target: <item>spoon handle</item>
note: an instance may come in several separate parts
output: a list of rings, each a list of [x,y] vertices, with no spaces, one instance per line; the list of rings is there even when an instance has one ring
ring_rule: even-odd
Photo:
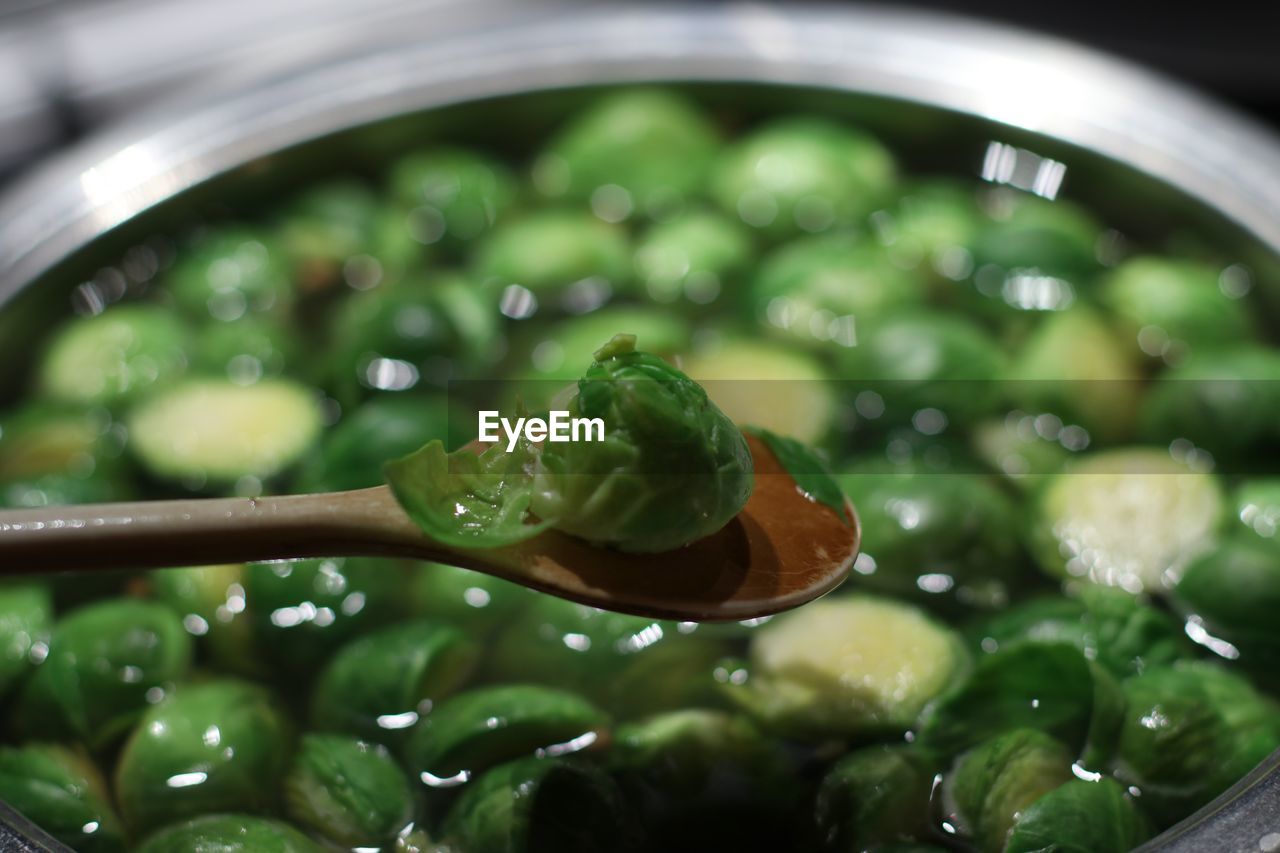
[[[445,558],[444,549],[424,536],[400,508],[386,486],[339,493],[253,498],[202,499],[48,507],[0,512],[0,574],[72,570],[125,569],[199,565],[314,556],[414,556],[422,559]]]

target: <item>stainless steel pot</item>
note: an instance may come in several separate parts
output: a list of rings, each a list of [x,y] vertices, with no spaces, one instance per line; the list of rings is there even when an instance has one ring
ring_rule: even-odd
[[[1280,268],[1280,141],[1252,122],[1184,88],[1120,61],[1042,36],[951,17],[877,8],[775,7],[740,3],[702,7],[540,4],[532,15],[528,4],[521,5],[521,22],[445,39],[432,38],[429,8],[420,20],[397,19],[372,52],[316,55],[284,71],[274,59],[262,75],[241,67],[234,83],[218,84],[151,110],[46,163],[0,200],[0,304],[35,299],[80,274],[90,244],[145,223],[158,207],[201,187],[235,181],[247,164],[288,161],[281,151],[324,164],[323,146],[359,139],[375,150],[389,119],[490,99],[633,81],[664,81],[706,87],[740,104],[761,100],[784,107],[796,103],[846,111],[940,151],[983,136],[1048,151],[1071,167],[1067,179],[1111,200],[1130,203],[1127,216],[1142,218],[1135,199],[1166,227],[1195,222],[1234,244],[1259,268]],[[1228,793],[1148,846],[1165,850],[1280,850],[1280,756],[1275,756]],[[39,849],[52,843],[15,821],[0,831],[0,849]],[[23,324],[12,322],[16,307],[0,313],[0,351],[21,346]],[[499,132],[510,138],[523,128],[518,120]],[[539,110],[520,115],[536,123]]]

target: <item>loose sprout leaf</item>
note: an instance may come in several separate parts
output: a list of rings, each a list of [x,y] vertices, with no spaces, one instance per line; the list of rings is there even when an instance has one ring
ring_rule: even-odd
[[[502,445],[494,445],[478,455],[465,448],[448,454],[438,439],[407,456],[387,464],[384,470],[393,493],[408,515],[429,535],[443,543],[459,547],[500,547],[528,539],[551,526],[553,518],[529,523],[529,507],[533,484],[532,469],[534,451],[530,443],[522,440],[513,451],[507,452]]]
[[[831,508],[843,519],[845,507],[845,494],[832,477],[825,463],[806,445],[792,438],[778,435],[765,429],[749,427],[745,430],[761,439],[808,497]]]

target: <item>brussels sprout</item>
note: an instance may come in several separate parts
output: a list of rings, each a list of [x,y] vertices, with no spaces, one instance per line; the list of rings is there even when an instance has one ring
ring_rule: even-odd
[[[220,679],[182,686],[146,713],[123,748],[116,771],[116,796],[127,825],[137,833],[183,818],[224,811],[269,812],[274,809],[292,749],[292,727],[267,689],[232,679]]]
[[[1254,541],[1242,539],[1223,543],[1191,560],[1176,587],[1176,599],[1189,614],[1187,630],[1196,640],[1217,653],[1232,658],[1238,655],[1242,663],[1262,675],[1271,676],[1280,657],[1280,638],[1275,629],[1275,619],[1280,600],[1280,551],[1272,541]]]
[[[451,414],[450,402],[442,395],[405,394],[375,398],[361,404],[325,433],[319,452],[306,461],[299,475],[296,490],[303,492],[338,491],[371,487],[384,483],[383,465],[388,461],[409,453],[433,439],[442,439],[451,450],[460,445],[461,426]]]
[[[1100,316],[1087,307],[1079,307],[1047,317],[1024,343],[1009,373],[1008,392],[1020,409],[1034,413],[1047,413],[1057,418],[1056,431],[1065,440],[1063,429],[1073,426],[1084,427],[1090,438],[1113,441],[1125,438],[1132,430],[1141,393],[1140,378],[1134,354],[1124,347]]]
[[[877,320],[855,345],[841,354],[842,376],[858,387],[868,383],[880,393],[883,403],[882,419],[894,423],[919,422],[931,408],[942,414],[939,424],[927,426],[937,432],[951,424],[963,426],[993,411],[1005,389],[996,381],[1005,371],[1005,355],[983,330],[963,319],[946,314],[917,311]]]
[[[1133,258],[1120,265],[1103,280],[1101,298],[1119,320],[1125,332],[1145,355],[1173,364],[1204,348],[1238,343],[1251,337],[1251,324],[1245,303],[1228,295],[1219,285],[1221,270],[1183,260],[1146,256]]]
[[[777,239],[803,232],[815,232],[857,224],[889,195],[896,177],[896,167],[891,153],[872,137],[822,118],[801,116],[776,120],[748,134],[724,150],[714,168],[711,180],[712,195],[724,210]]]
[[[293,301],[293,286],[280,248],[242,227],[232,226],[205,233],[183,253],[168,274],[168,290],[179,308],[194,319],[228,322],[239,319],[249,313],[284,313]]]
[[[47,648],[52,620],[53,604],[49,587],[36,583],[22,583],[0,587],[0,695],[6,694],[33,665],[32,655],[38,647]]]
[[[683,202],[702,193],[718,144],[717,133],[698,107],[679,95],[666,90],[639,88],[606,95],[569,121],[553,138],[533,166],[534,183],[545,195],[589,199],[599,216],[615,222],[637,211],[659,218],[679,210]]]
[[[1051,201],[1028,194],[1002,194],[989,199],[992,217],[974,241],[972,249],[976,267],[991,265],[1003,271],[1029,271],[1068,279],[1098,269],[1097,248],[1103,230],[1091,215],[1069,202],[1059,199]]]
[[[1280,437],[1280,351],[1246,344],[1231,349],[1198,353],[1181,365],[1165,372],[1154,384],[1146,401],[1142,419],[1143,433],[1155,440],[1187,439],[1227,460],[1242,460],[1251,467],[1255,461],[1253,452]]]
[[[0,799],[69,847],[85,853],[105,853],[125,850],[125,845],[119,819],[110,806],[110,797],[98,772],[88,759],[65,747],[49,744],[31,744],[20,747],[0,747]]]
[[[231,323],[211,324],[201,327],[195,336],[193,361],[195,366],[215,376],[223,376],[239,384],[251,384],[261,378],[281,375],[287,365],[295,365],[302,346],[293,329],[269,317],[251,314]]]
[[[134,408],[128,422],[131,439],[128,447],[149,472],[158,477],[200,486],[208,482],[224,484],[247,478],[260,481],[287,469],[305,455],[318,440],[321,424],[320,408],[311,389],[290,380],[273,379],[242,387],[228,380],[192,380],[171,387]]]
[[[992,653],[1024,642],[1041,643],[1069,643],[1081,649],[1097,649],[1088,622],[1087,610],[1081,601],[1056,595],[1047,595],[1020,601],[978,620],[967,627],[965,634],[974,652]]]
[[[982,222],[976,196],[972,190],[957,183],[935,180],[911,185],[892,206],[872,217],[877,239],[899,266],[927,265],[933,275],[954,281],[968,274],[973,261],[968,248],[975,239]]]
[[[975,840],[979,849],[996,853],[1004,850],[1011,830],[1025,810],[1045,794],[1074,778],[1071,767],[1074,758],[1063,744],[1036,729],[1015,729],[987,741],[960,757],[948,782],[948,790],[964,832]]]
[[[811,345],[820,344],[841,349],[855,346],[886,310],[919,304],[926,294],[923,279],[896,266],[880,247],[841,234],[798,239],[781,247],[766,258],[750,284],[749,299],[753,313],[763,326],[784,339]]]
[[[429,786],[449,786],[471,778],[495,765],[528,755],[555,756],[578,751],[595,743],[606,720],[604,714],[583,698],[571,692],[542,686],[510,684],[474,689],[448,698],[421,717],[406,746],[407,764]]]
[[[649,849],[748,849],[784,847],[791,840],[792,816],[801,792],[786,782],[791,768],[781,744],[765,738],[747,719],[717,711],[687,708],[654,716],[618,728],[609,756],[609,768],[627,797],[637,807]]]
[[[1235,515],[1248,531],[1256,535],[1269,544],[1280,545],[1280,477],[1245,481],[1238,489],[1235,496]]]
[[[969,675],[959,680],[924,713],[917,740],[922,747],[942,755],[955,755],[1012,728],[1033,728],[1057,737],[1075,751],[1088,744],[1095,753],[1105,753],[1110,741],[1118,700],[1118,687],[1105,669],[1091,663],[1077,646],[1061,642],[1025,642],[979,657]]]
[[[149,305],[116,305],[97,315],[73,320],[58,330],[37,365],[37,382],[42,393],[54,400],[78,404],[109,404],[129,400],[180,375],[187,367],[187,334],[180,319],[162,308]]]
[[[684,360],[683,367],[687,375],[705,386],[709,397],[735,423],[757,427],[811,444],[821,440],[832,430],[836,416],[836,397],[829,375],[813,356],[782,346],[749,340],[732,338]]]
[[[239,564],[225,564],[204,567],[167,569],[150,573],[147,578],[153,595],[177,613],[188,633],[197,638],[196,643],[212,664],[224,670],[248,676],[264,676],[268,670],[258,654],[251,617],[247,609],[247,595],[244,584],[245,565]]]
[[[356,397],[361,389],[403,391],[425,381],[440,384],[490,360],[499,337],[497,305],[491,294],[461,275],[445,273],[427,280],[416,279],[351,295],[334,307],[330,331],[331,355],[328,359],[335,391],[346,400]]]
[[[321,731],[353,734],[377,742],[391,743],[400,740],[417,721],[421,712],[456,690],[468,677],[476,661],[477,647],[456,629],[425,620],[416,620],[384,628],[355,640],[340,649],[319,676],[312,699],[311,709],[314,726]]]
[[[340,557],[251,564],[244,569],[244,587],[251,605],[250,614],[254,632],[266,657],[274,663],[277,672],[287,676],[309,676],[345,642],[393,619],[400,611],[404,575],[400,563],[372,558]]]
[[[1261,695],[1244,679],[1210,663],[1197,661],[1150,669],[1123,682],[1127,706],[1119,734],[1115,770],[1117,778],[1140,789],[1144,810],[1165,827],[1212,799],[1245,774],[1280,745],[1280,711],[1272,700]]]
[[[722,215],[709,212],[695,212],[654,226],[646,232],[635,251],[635,265],[639,280],[652,300],[662,303],[685,302],[701,305],[713,304],[725,291],[732,300],[753,254],[752,244],[740,224]]]
[[[818,849],[835,853],[854,850],[884,849],[881,845],[912,841],[927,836],[931,829],[928,819],[934,774],[918,753],[903,746],[876,745],[864,748],[845,756],[827,772],[818,790],[815,803],[814,821],[818,835]]]
[[[487,574],[436,563],[418,563],[409,567],[408,587],[403,592],[407,610],[412,614],[449,624],[462,630],[470,636],[485,636],[507,623],[530,598],[530,591],[518,585]]]
[[[580,692],[616,715],[628,718],[684,707],[713,705],[718,695],[714,674],[718,663],[728,650],[723,641],[708,634],[708,626],[693,626],[604,611],[549,596],[538,595],[495,637],[487,656],[485,676],[492,681],[534,682]]]
[[[661,359],[635,350],[635,337],[619,335],[595,353],[597,360],[579,383],[577,395],[568,402],[569,416],[602,420],[604,441],[548,443],[537,458],[530,510],[564,532],[627,552],[660,552],[677,548],[721,530],[746,504],[754,483],[752,457],[740,429],[710,401],[701,387]]]
[[[147,838],[138,849],[138,853],[192,853],[192,851],[226,853],[320,853],[324,848],[289,825],[279,821],[247,815],[229,814],[202,816],[164,828]]]
[[[407,778],[385,747],[345,736],[313,734],[302,737],[284,784],[287,813],[295,822],[344,847],[374,847],[389,842],[410,823],[413,809],[412,793]]]
[[[1072,454],[1085,448],[1073,442],[1072,438],[1083,437],[1061,431],[1051,438],[1045,438],[1036,429],[1036,417],[1013,411],[1003,419],[991,420],[978,424],[971,429],[970,438],[975,453],[991,470],[999,474],[1022,492],[1031,493],[1040,487],[1048,475],[1056,474],[1067,464]]]
[[[389,184],[393,197],[408,213],[409,228],[415,240],[426,245],[440,244],[455,250],[487,233],[512,204],[516,191],[515,180],[505,165],[485,156],[459,148],[437,147],[408,155],[395,163],[390,173]]]
[[[910,473],[889,475],[851,472],[839,475],[838,482],[857,509],[863,532],[862,551],[856,567],[858,586],[924,599],[932,603],[953,602],[962,606],[991,607],[1006,603],[1009,586],[1017,579],[1023,564],[1021,546],[1009,520],[1018,517],[1014,504],[983,475]]]
[[[730,688],[729,694],[769,729],[804,738],[900,732],[910,728],[924,706],[965,670],[967,660],[960,638],[910,605],[868,597],[849,597],[818,602],[794,613],[780,615],[751,637],[750,671],[744,684]]]
[[[123,427],[112,420],[106,410],[99,408],[85,409],[35,404],[21,408],[0,418],[0,506],[40,506],[125,500],[132,496],[121,460],[125,436]]]
[[[525,215],[494,230],[476,249],[473,272],[490,287],[503,292],[502,310],[507,316],[522,319],[533,314],[540,302],[556,300],[561,308],[575,314],[586,313],[607,301],[610,294],[627,286],[631,278],[631,250],[624,230],[584,212],[550,209]],[[513,284],[523,289],[523,293],[510,289]]]
[[[292,265],[294,278],[304,293],[328,290],[341,282],[362,290],[396,278],[421,256],[420,230],[413,227],[417,222],[393,207],[387,208],[368,186],[356,179],[341,179],[321,184],[303,192],[288,207],[279,228],[280,242]]]
[[[1195,472],[1163,451],[1150,448],[1124,448],[1094,454],[1053,478],[1036,503],[1032,534],[1037,558],[1046,572],[1059,577],[1077,577],[1096,583],[1120,587],[1134,594],[1145,589],[1158,590],[1173,583],[1186,560],[1209,542],[1222,524],[1224,498],[1214,476]]]
[[[100,601],[72,612],[55,624],[45,657],[22,689],[15,712],[15,725],[30,737],[56,739],[75,738],[98,750],[111,744],[131,727],[148,705],[161,698],[172,683],[185,675],[190,662],[192,641],[176,614],[160,603],[123,599]]]
[[[1073,779],[1040,798],[1020,815],[1008,838],[1004,853],[1034,853],[1050,850],[1066,853],[1124,853],[1140,845],[1152,835],[1150,825],[1123,787],[1111,779],[1105,777],[1095,781]]]
[[[634,847],[637,834],[633,816],[614,782],[605,773],[592,765],[565,759],[530,757],[494,767],[464,789],[444,820],[445,838],[469,853],[521,853],[539,851],[563,853],[593,853],[600,850],[626,851]]]

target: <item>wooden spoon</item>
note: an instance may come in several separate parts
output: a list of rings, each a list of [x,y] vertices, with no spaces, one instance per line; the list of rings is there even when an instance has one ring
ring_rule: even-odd
[[[438,562],[475,570],[584,604],[641,615],[684,620],[744,620],[795,607],[830,591],[847,576],[859,548],[860,532],[856,513],[847,501],[843,515],[807,497],[760,439],[748,436],[757,475],[753,493],[744,510],[719,532],[679,549],[659,554],[622,554],[552,530],[516,545],[491,549],[460,549],[432,540],[408,518],[386,486],[336,493],[255,498],[205,499],[51,507],[0,512],[0,574],[81,570],[134,569],[330,556],[396,556]]]

